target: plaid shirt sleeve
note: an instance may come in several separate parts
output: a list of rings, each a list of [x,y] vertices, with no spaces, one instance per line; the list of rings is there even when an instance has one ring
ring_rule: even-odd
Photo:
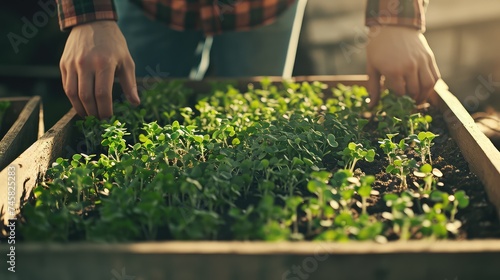
[[[367,0],[366,17],[366,26],[387,25],[395,25],[412,27],[425,32],[425,10],[429,0]]]
[[[113,0],[56,0],[58,8],[59,19],[59,23],[61,30],[65,30],[77,25],[98,20],[117,20],[116,10],[114,6]]]

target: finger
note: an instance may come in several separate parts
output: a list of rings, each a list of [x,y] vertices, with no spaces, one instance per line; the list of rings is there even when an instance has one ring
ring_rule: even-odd
[[[117,75],[121,85],[123,91],[127,99],[131,104],[136,106],[140,104],[140,100],[138,94],[136,79],[135,74],[135,66],[132,60],[130,60],[117,68]]]
[[[408,74],[405,78],[406,90],[407,94],[411,96],[414,100],[418,99],[421,93],[420,85],[419,80],[419,75],[417,71],[415,71]]]
[[[65,76],[64,89],[66,94],[77,114],[81,116],[81,117],[85,117],[87,114],[85,109],[80,100],[78,92],[78,76],[76,72],[71,72],[65,71]]]
[[[61,78],[62,85],[64,90],[66,89],[66,84],[67,72],[65,67],[61,62],[60,66]]]
[[[369,108],[371,109],[378,104],[378,103],[380,99],[380,82],[381,76],[379,72],[374,68],[369,65],[367,68],[367,73],[369,78],[367,86],[367,88],[370,98]]]
[[[426,66],[424,66],[420,68],[419,73],[421,92],[421,93],[416,101],[418,105],[426,101],[431,93],[433,92],[435,84],[436,84],[437,80],[435,77],[433,72],[430,67]]]
[[[441,77],[441,75],[438,67],[434,57],[433,55],[429,61],[429,69],[430,69],[433,76],[436,81],[440,79]]]
[[[396,95],[401,96],[405,96],[406,92],[405,80],[403,76],[397,76],[391,75],[393,76],[386,75],[385,86],[389,89],[393,91]]]
[[[109,67],[105,69],[97,72],[95,78],[95,100],[97,107],[98,115],[100,119],[106,119],[111,117],[113,113],[112,100],[112,90],[114,79],[114,69]]]
[[[78,95],[81,102],[86,111],[89,116],[98,116],[98,112],[94,95],[94,73],[86,71],[87,72],[81,72],[79,76],[78,83]]]

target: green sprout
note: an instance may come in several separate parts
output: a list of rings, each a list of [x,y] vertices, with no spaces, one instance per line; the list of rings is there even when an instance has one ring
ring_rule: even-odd
[[[432,121],[432,117],[428,115],[423,115],[420,113],[416,113],[411,115],[410,116],[408,122],[410,131],[409,133],[410,135],[415,134],[415,131],[421,129],[426,131],[429,129],[429,125]]]
[[[362,215],[367,215],[367,200],[370,196],[372,191],[372,185],[375,181],[375,177],[373,176],[362,176],[359,181],[360,182],[359,187],[358,185],[356,189],[357,193],[361,196],[362,211]]]
[[[431,165],[432,163],[431,148],[433,144],[432,142],[434,138],[438,136],[431,132],[427,131],[428,132],[422,132],[418,133],[418,135],[413,134],[409,136],[409,139],[415,143],[416,143],[416,145],[415,149],[420,155],[422,164],[426,164],[427,160],[426,159],[428,158]]]
[[[401,180],[401,188],[406,190],[408,186],[407,181],[407,175],[409,175],[417,165],[417,161],[413,159],[409,159],[406,155],[397,155],[393,161],[393,163],[387,166],[386,171],[388,173],[395,174],[399,175],[398,176]]]
[[[424,186],[422,190],[425,192],[428,192],[434,189],[437,184],[437,180],[434,178],[439,178],[443,176],[442,172],[438,169],[437,168],[433,168],[430,164],[425,164],[420,167],[419,171],[414,171],[413,173],[416,177],[421,178],[422,178],[424,182]]]
[[[346,164],[345,168],[351,170],[349,171],[354,172],[356,164],[359,160],[364,160],[368,162],[374,162],[375,152],[373,149],[368,149],[364,148],[362,144],[357,144],[351,141],[346,148],[341,152],[342,158]]]
[[[406,144],[404,139],[401,139],[399,143],[398,144],[393,142],[392,140],[395,136],[399,135],[397,133],[395,134],[386,134],[387,138],[386,138],[381,141],[379,141],[380,145],[380,146],[386,155],[388,160],[389,164],[393,164],[394,159],[398,154],[402,154],[407,145]]]
[[[431,193],[430,198],[435,202],[440,203],[439,208],[450,212],[450,222],[455,222],[455,217],[458,211],[458,209],[462,209],[466,208],[469,204],[469,198],[464,191],[461,190],[451,195],[444,192],[439,191],[435,191]]]
[[[412,234],[411,229],[414,226],[418,225],[419,223],[418,217],[416,217],[412,209],[413,205],[413,200],[412,195],[406,192],[402,192],[400,196],[396,194],[388,194],[384,195],[384,200],[387,206],[391,208],[391,212],[385,212],[381,215],[386,219],[392,221],[392,226],[393,232],[399,236],[401,240],[406,240],[410,239]]]

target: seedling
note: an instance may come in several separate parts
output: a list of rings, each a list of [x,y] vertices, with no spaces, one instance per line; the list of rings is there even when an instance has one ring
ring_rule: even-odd
[[[393,164],[393,160],[399,155],[403,154],[405,149],[407,146],[406,142],[405,144],[405,139],[401,139],[399,143],[398,144],[394,143],[392,139],[399,134],[396,134],[398,133],[394,134],[387,134],[387,138],[386,138],[381,141],[379,141],[380,145],[380,146],[386,155],[389,163],[389,165]]]
[[[410,135],[409,138],[412,141],[417,144],[416,145],[415,149],[420,155],[422,164],[426,164],[427,162],[427,158],[429,159],[429,163],[432,165],[431,147],[432,147],[434,138],[438,136],[431,132],[427,131],[428,132],[421,132],[417,134],[419,135]]]
[[[357,144],[351,141],[346,148],[341,152],[342,158],[346,164],[345,168],[351,170],[349,171],[354,172],[356,164],[359,160],[364,160],[368,162],[374,162],[375,152],[373,149],[368,149],[364,148],[362,144]]]
[[[397,194],[387,194],[383,196],[387,206],[391,208],[391,212],[384,212],[383,217],[388,220],[391,220],[393,224],[392,228],[395,234],[399,235],[401,240],[407,240],[411,238],[411,229],[416,223],[417,225],[419,220],[415,219],[415,215],[412,209],[413,205],[413,199],[411,195],[404,191],[399,197]]]
[[[367,200],[370,196],[372,191],[372,187],[371,186],[375,181],[375,177],[373,176],[362,176],[360,180],[359,181],[360,183],[356,191],[361,197],[362,211],[362,215],[367,215]]]
[[[400,155],[396,156],[392,164],[388,165],[385,172],[393,174],[397,174],[398,176],[401,180],[401,187],[402,189],[406,189],[408,188],[407,179],[407,175],[411,174],[411,173],[416,166],[417,168],[417,163],[415,159],[410,159],[405,155]]]
[[[413,173],[416,177],[421,178],[423,178],[424,182],[423,192],[428,192],[434,189],[437,184],[437,180],[434,178],[439,178],[443,176],[442,172],[438,169],[437,168],[433,168],[430,164],[425,164],[420,167],[420,171],[414,171]]]
[[[447,195],[449,194],[439,191],[435,191],[431,193],[430,198],[435,202],[439,203],[437,207],[447,211],[450,213],[450,222],[455,222],[455,217],[459,209],[466,208],[469,204],[469,198],[464,191],[459,191],[452,195]]]
[[[387,225],[403,240],[415,237],[442,236],[442,229],[457,224],[456,214],[466,203],[465,194],[457,193],[449,203],[437,202],[421,216],[412,212],[414,200],[409,194],[383,194],[392,212],[383,214],[387,220],[379,221],[380,213],[372,213],[370,198],[380,194],[372,188],[382,185],[385,174],[379,174],[381,162],[373,163],[371,169],[362,170],[368,163],[357,169],[358,161],[374,162],[376,155],[370,135],[386,137],[379,144],[389,162],[388,171],[398,175],[406,189],[406,177],[416,166],[416,161],[406,156],[410,149],[404,130],[428,129],[418,115],[407,116],[415,108],[413,103],[385,94],[378,114],[368,120],[366,116],[368,94],[363,87],[340,86],[333,94],[338,98],[324,101],[323,96],[326,86],[320,83],[285,83],[280,87],[264,79],[260,88],[250,85],[247,91],[240,91],[229,85],[219,86],[208,96],[194,96],[178,82],[158,85],[143,93],[141,104],[137,109],[126,103],[115,104],[115,116],[105,122],[90,117],[77,123],[90,153],[73,155],[68,159],[58,159],[46,175],[47,180],[34,189],[35,200],[23,207],[20,231],[24,240],[79,240],[100,241],[189,240],[373,240],[384,243]],[[424,132],[410,138],[420,144],[415,146],[426,161],[430,161],[430,149],[434,135]],[[427,191],[431,191],[438,173],[425,164],[420,170]],[[382,131],[374,131],[377,122]],[[377,172],[377,177],[365,172]]]
[[[409,116],[408,125],[409,123],[409,130],[410,128],[409,134],[411,135],[415,134],[415,131],[423,130],[424,131],[428,131],[429,129],[429,125],[432,121],[432,117],[428,115],[423,115],[420,113],[416,113]]]

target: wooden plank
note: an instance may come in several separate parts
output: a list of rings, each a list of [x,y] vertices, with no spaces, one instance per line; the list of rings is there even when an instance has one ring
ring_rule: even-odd
[[[492,251],[468,250],[467,248],[487,249],[490,244],[486,241],[465,242],[400,242],[387,244],[359,243],[338,244],[326,243],[292,243],[232,242],[218,243],[197,242],[147,243],[124,245],[90,244],[20,244],[16,246],[16,279],[73,279],[149,279],[245,279],[361,279],[368,280],[383,279],[388,280],[413,279],[417,280],[426,279],[500,279],[500,273],[496,266],[500,261],[500,254]],[[4,268],[0,273],[2,280],[11,274]],[[10,252],[6,245],[1,245],[2,252]],[[391,248],[390,253],[386,248]]]
[[[10,98],[2,98],[0,101],[10,101],[11,105],[6,116],[6,123],[12,124],[0,142],[0,170],[3,169],[26,149],[39,138],[40,135],[43,134],[43,115],[40,117],[43,112],[41,108],[41,99],[38,95],[30,98],[26,97]]]
[[[500,243],[497,239],[486,240],[454,241],[445,240],[441,241],[412,241],[390,242],[382,244],[369,241],[365,242],[338,243],[332,242],[288,242],[220,241],[172,241],[150,242],[140,242],[128,244],[72,243],[67,244],[49,243],[25,243],[18,246],[19,250],[27,253],[38,251],[50,251],[56,253],[66,252],[71,253],[86,252],[103,253],[110,251],[121,253],[152,254],[196,254],[209,255],[220,254],[243,255],[280,255],[285,254],[308,255],[312,253],[325,254],[329,253],[362,255],[371,253],[384,254],[424,252],[435,253],[475,253],[500,252]]]
[[[0,212],[3,216],[4,222],[7,222],[13,212],[17,212],[21,199],[25,194],[29,194],[39,181],[42,176],[55,159],[63,154],[63,150],[66,146],[66,141],[71,138],[71,131],[73,127],[70,121],[76,116],[73,108],[55,125],[37,141],[33,144],[9,165],[15,168],[16,189],[15,190],[16,203],[15,207],[8,208],[8,191],[7,184],[3,183],[9,181],[9,171],[11,172],[8,167],[4,169],[0,172],[0,182],[2,182],[2,186],[0,190]]]
[[[444,81],[440,80],[437,84],[435,88],[439,98],[438,105],[448,126],[449,132],[458,145],[472,172],[477,175],[485,187],[490,202],[495,205],[500,217],[500,152],[484,134],[480,130],[470,115],[459,101],[448,89],[448,87]]]

